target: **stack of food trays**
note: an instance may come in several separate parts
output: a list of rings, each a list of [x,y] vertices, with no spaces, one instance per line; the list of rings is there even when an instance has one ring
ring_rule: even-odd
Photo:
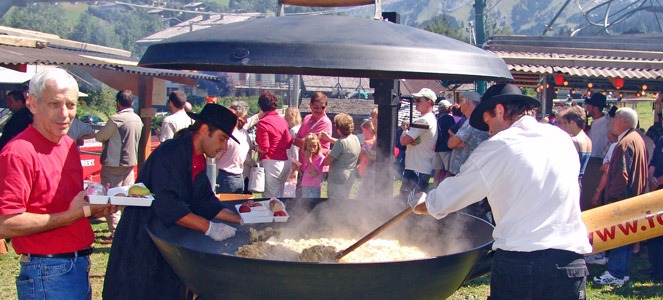
[[[273,197],[271,200],[259,201],[248,200],[240,204],[235,205],[236,209],[240,216],[244,224],[279,222],[285,222],[288,220],[289,216],[285,209],[285,205],[279,200]]]

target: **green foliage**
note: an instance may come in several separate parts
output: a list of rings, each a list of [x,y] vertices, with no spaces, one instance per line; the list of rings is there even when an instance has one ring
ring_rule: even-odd
[[[55,34],[66,39],[69,34],[69,26],[64,9],[59,5],[46,4],[42,3],[32,5],[27,5],[21,8],[15,7],[5,14],[0,21],[0,24],[11,27],[33,30],[48,33]]]
[[[96,44],[110,47],[121,48],[122,45],[119,42],[119,37],[113,32],[108,24],[102,20],[90,14],[82,14],[77,25],[75,27],[69,38],[73,40]]]
[[[135,10],[131,13],[122,13],[115,10],[104,10],[93,7],[88,7],[88,14],[92,15],[100,19],[105,20],[109,27],[109,29],[116,38],[118,42],[118,47],[130,51],[136,56],[141,56],[146,48],[137,44],[136,41],[162,29],[162,26],[159,22],[156,16],[148,14],[144,9]],[[80,40],[86,42],[88,40]]]
[[[86,115],[94,115],[104,120],[106,120],[113,114],[117,112],[117,108],[115,98],[117,91],[107,86],[102,86],[100,89],[88,92],[88,99],[83,103],[79,104],[77,111],[77,116],[80,117]]]
[[[469,41],[467,37],[464,37],[462,33],[464,29],[460,26],[459,26],[454,18],[450,16],[445,14],[441,14],[433,17],[420,25],[416,27],[418,27],[425,30],[443,35],[448,37],[467,42]]]
[[[277,1],[269,0],[230,0],[229,5],[229,9],[233,11],[244,12],[261,12],[265,13],[269,11],[275,12],[278,7]]]

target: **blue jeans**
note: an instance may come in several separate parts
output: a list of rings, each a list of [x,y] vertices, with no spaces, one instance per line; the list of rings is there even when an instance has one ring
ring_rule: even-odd
[[[400,197],[404,200],[402,201],[407,201],[407,199],[412,190],[415,190],[414,194],[421,192],[426,192],[428,188],[429,181],[432,175],[426,174],[421,173],[411,170],[406,169],[403,174],[402,184],[400,190]]]
[[[244,183],[243,174],[233,174],[222,170],[218,170],[218,173],[216,182],[218,186],[216,189],[216,193],[236,193],[240,194],[244,192]]]
[[[652,266],[652,270],[651,279],[658,281],[663,281],[663,237],[657,237],[647,241],[648,254],[649,260]]]
[[[41,258],[29,257],[22,255],[20,263],[21,267],[19,275],[16,279],[17,292],[19,300],[39,299],[52,300],[78,300],[91,299],[91,288],[89,280],[90,262],[89,256],[70,258]]]
[[[626,276],[630,275],[631,260],[632,254],[633,244],[628,245],[613,249],[609,251],[608,270],[611,275],[619,279],[622,279]]]
[[[529,252],[505,251],[498,249],[495,253],[492,264],[489,300],[514,299],[585,299],[585,288],[588,272],[582,255],[568,251],[551,249]]]
[[[302,193],[301,198],[320,198],[321,192],[321,188],[308,186],[303,186],[301,187],[301,191]]]

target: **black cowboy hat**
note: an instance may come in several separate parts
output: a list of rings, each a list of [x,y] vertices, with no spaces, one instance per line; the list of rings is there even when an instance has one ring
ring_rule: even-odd
[[[232,133],[236,126],[237,122],[237,116],[227,108],[223,106],[211,103],[207,103],[199,114],[188,112],[187,113],[192,119],[201,121],[207,124],[211,125],[220,129],[236,142],[239,144],[240,143],[232,134]]]
[[[598,107],[600,109],[606,107],[606,96],[599,92],[595,92],[594,94],[593,92],[590,98],[585,100],[585,103],[588,104]]]
[[[484,131],[489,131],[489,126],[484,122],[483,118],[484,112],[495,107],[497,104],[509,102],[524,102],[535,107],[541,106],[539,100],[522,94],[521,90],[517,86],[510,84],[496,84],[498,85],[491,86],[483,95],[480,103],[473,111],[470,117],[470,125],[475,128]]]

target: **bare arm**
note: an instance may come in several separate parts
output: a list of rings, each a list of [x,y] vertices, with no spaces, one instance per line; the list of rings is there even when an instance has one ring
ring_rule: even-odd
[[[601,177],[599,183],[591,200],[592,205],[599,205],[600,200],[600,196],[605,187],[607,183],[607,179],[608,175],[607,171],[609,164],[610,163],[605,163],[607,164],[602,165],[600,169],[601,173],[602,171]]]
[[[335,144],[338,140],[330,135],[326,132],[323,131],[319,133],[319,137],[321,140],[328,141],[333,144]]]
[[[333,156],[329,155],[327,155],[323,161],[323,165],[331,165],[335,160],[335,158]]]
[[[449,138],[447,146],[452,149],[464,148],[465,144],[460,138],[456,136],[453,136]]]
[[[192,213],[189,213],[177,221],[176,222],[178,225],[195,230],[206,233],[209,228],[210,221],[200,216],[196,215]],[[240,216],[226,209],[222,209],[215,217],[214,219],[226,222],[236,223],[240,224]]]
[[[401,144],[401,145],[406,146],[413,143],[415,141],[413,138],[408,135],[407,136],[407,131],[404,131],[401,135],[399,140]]]
[[[85,217],[84,206],[89,206],[91,215],[94,216],[102,216],[118,210],[120,208],[109,204],[105,205],[90,205],[84,198],[86,194],[83,190],[72,201],[68,210],[60,213],[48,214],[38,214],[26,212],[12,215],[4,215],[0,216],[0,238],[10,238],[35,234],[61,227],[70,225],[80,219]]]
[[[233,212],[229,210],[224,208],[215,216],[215,219],[221,221],[235,223],[239,224],[241,219],[239,215],[239,214]]]
[[[206,233],[209,227],[210,222],[206,219],[192,213],[189,213],[183,217],[176,222],[178,225],[201,232]]]

